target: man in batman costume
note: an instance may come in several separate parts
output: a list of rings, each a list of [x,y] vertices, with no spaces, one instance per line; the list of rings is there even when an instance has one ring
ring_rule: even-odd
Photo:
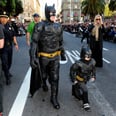
[[[51,95],[50,100],[52,104],[55,109],[59,109],[60,107],[60,105],[57,98],[58,97],[59,79],[60,57],[61,55],[61,60],[66,60],[63,45],[63,31],[62,26],[58,23],[55,22],[56,11],[54,5],[52,6],[47,6],[47,3],[45,7],[45,12],[46,20],[38,23],[35,25],[34,30],[32,36],[32,40],[30,48],[30,64],[32,68],[37,68],[37,75],[33,78],[35,79],[31,79],[30,92],[33,95],[36,90],[40,87],[40,83],[39,82],[38,86],[33,86],[35,87],[34,89],[32,85],[37,84],[37,80],[41,81],[41,87],[42,87],[44,91],[48,91],[47,80],[47,78],[51,86]]]
[[[90,48],[86,46],[84,46],[83,48],[82,46],[80,57],[81,57],[80,60],[77,61],[73,64],[72,65],[70,68],[70,75],[71,79],[74,84],[72,86],[72,95],[74,95],[77,99],[82,100],[83,104],[83,108],[86,110],[90,110],[90,106],[88,98],[88,92],[86,84],[87,84],[87,80],[88,82],[89,80],[94,81],[96,77],[95,61],[92,57],[91,59],[91,53],[92,55]]]

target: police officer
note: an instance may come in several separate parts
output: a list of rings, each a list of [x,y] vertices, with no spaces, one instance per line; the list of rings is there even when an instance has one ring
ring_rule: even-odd
[[[0,116],[3,116],[3,78],[2,65],[1,58],[2,54],[2,50],[4,46],[4,24],[6,24],[8,16],[7,15],[5,11],[0,11]]]
[[[60,63],[59,65],[60,56],[61,56],[61,60],[66,60],[63,46],[63,33],[62,26],[58,23],[55,22],[56,18],[55,19],[56,13],[56,11],[53,4],[53,6],[47,6],[47,3],[45,7],[45,12],[46,20],[36,24],[34,30],[32,37],[32,41],[30,49],[30,57],[31,61],[30,62],[32,67],[35,68],[37,67],[38,63],[38,58],[40,62],[40,64],[42,75],[42,80],[43,84],[42,86],[44,91],[48,91],[47,80],[48,79],[51,86],[51,96],[50,100],[52,104],[55,109],[59,109],[60,107],[58,100],[57,96],[58,98],[59,74]],[[37,56],[36,54],[37,51]]]
[[[86,111],[90,110],[90,106],[88,96],[88,92],[86,84],[89,80],[94,81],[96,77],[95,61],[92,57],[91,59],[91,53],[92,55],[90,48],[88,47],[84,47],[86,46],[82,47],[81,53],[80,58],[81,56],[80,60],[76,61],[71,67],[70,69],[70,73],[71,79],[74,84],[72,86],[72,95],[73,95],[78,99],[83,101],[83,107]]]
[[[13,42],[16,42],[14,44],[17,50],[18,48],[18,44],[16,40],[16,37],[14,29],[10,22],[10,20],[8,20],[8,22],[3,26],[5,27],[4,30],[5,40],[4,47],[2,51],[2,58],[3,70],[5,75],[6,81],[6,85],[10,85],[11,83],[11,76],[12,76],[10,72],[10,69],[12,62],[13,46]]]

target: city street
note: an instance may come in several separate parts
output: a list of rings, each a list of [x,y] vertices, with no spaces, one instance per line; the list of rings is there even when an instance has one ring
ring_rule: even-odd
[[[29,96],[29,89],[30,77],[31,69],[29,63],[29,48],[26,44],[25,36],[19,37],[17,37],[17,38],[19,45],[19,52],[14,49],[13,58],[13,62],[11,70],[12,75],[14,76],[10,79],[12,80],[12,84],[9,86],[4,85],[4,116],[116,116],[116,70],[115,72],[116,66],[116,57],[115,59],[116,54],[115,49],[116,51],[116,44],[111,42],[108,42],[104,41],[103,52],[103,56],[104,64],[103,68],[96,68],[97,75],[95,83],[88,83],[89,95],[90,102],[91,108],[91,112],[87,112],[83,110],[81,106],[83,104],[82,103],[72,96],[71,91],[72,82],[70,81],[69,72],[70,67],[75,61],[79,59],[79,55],[82,44],[80,38],[75,37],[75,35],[65,32],[64,33],[64,45],[67,59],[66,62],[59,62],[61,63],[60,72],[59,93],[58,97],[61,107],[59,110],[54,109],[51,103],[50,102],[50,85],[49,87],[49,91],[47,92],[43,92],[43,90],[39,89],[31,99]]]

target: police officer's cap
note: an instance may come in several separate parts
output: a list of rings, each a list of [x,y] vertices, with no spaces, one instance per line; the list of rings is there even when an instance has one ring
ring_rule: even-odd
[[[8,15],[6,11],[0,11],[0,17],[3,17],[8,18]]]

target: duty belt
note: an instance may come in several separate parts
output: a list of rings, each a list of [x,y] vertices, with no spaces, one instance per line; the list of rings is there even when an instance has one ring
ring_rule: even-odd
[[[11,43],[9,42],[5,42],[6,47],[7,46],[11,46]]]
[[[81,77],[77,75],[76,78],[78,80],[82,82],[84,81],[84,78]]]
[[[51,53],[39,52],[38,55],[39,57],[42,56],[49,58],[54,58],[52,57],[59,56],[61,53],[61,51],[58,51]]]

